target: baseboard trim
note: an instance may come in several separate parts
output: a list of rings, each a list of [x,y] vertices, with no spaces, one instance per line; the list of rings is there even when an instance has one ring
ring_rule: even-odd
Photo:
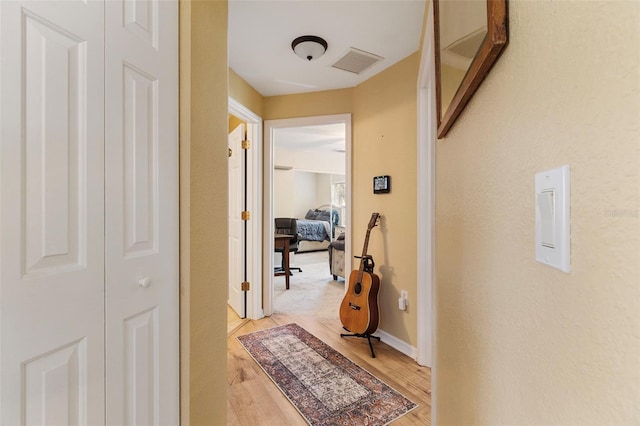
[[[387,344],[402,353],[410,357],[415,360],[417,357],[417,348],[380,329],[374,334],[379,336],[382,342]]]

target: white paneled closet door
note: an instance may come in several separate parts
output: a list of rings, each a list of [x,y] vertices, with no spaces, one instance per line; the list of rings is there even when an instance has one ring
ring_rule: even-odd
[[[162,0],[108,0],[106,4],[106,211],[106,281],[107,425],[179,425],[179,400],[178,267],[178,146],[177,109],[178,97],[177,2]]]
[[[103,43],[104,35],[104,4],[94,1],[42,2],[1,1],[0,6],[0,380],[0,425],[99,425],[104,423],[104,81]]]
[[[138,425],[179,424],[178,289],[177,1],[72,0],[68,1],[0,1],[0,425],[83,425]]]

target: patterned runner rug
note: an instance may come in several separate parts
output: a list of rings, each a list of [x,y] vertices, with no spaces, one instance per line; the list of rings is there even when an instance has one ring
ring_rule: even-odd
[[[311,426],[329,425],[385,425],[414,409],[417,405],[360,367],[296,324],[289,324],[237,337],[239,341],[302,415]]]

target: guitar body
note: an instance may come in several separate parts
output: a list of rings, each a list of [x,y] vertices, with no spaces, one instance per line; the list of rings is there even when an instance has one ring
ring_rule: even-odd
[[[340,307],[340,317],[343,327],[352,333],[361,334],[370,334],[376,331],[379,319],[378,306],[378,295],[380,283],[379,277],[375,273],[362,272],[355,270],[350,273],[348,290],[344,297]],[[361,274],[360,282],[358,282],[358,276]]]

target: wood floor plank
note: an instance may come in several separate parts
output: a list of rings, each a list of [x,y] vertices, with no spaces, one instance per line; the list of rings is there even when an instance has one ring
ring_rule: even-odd
[[[228,304],[227,307],[227,336],[231,335],[233,332],[242,327],[245,323],[249,321],[249,319],[244,319],[239,316]]]
[[[228,425],[248,426],[305,425],[306,422],[284,395],[245,350],[236,338],[241,335],[290,323],[296,323],[363,368],[419,405],[416,409],[392,423],[395,425],[431,425],[431,397],[430,386],[431,376],[429,368],[420,366],[412,359],[381,342],[374,342],[376,358],[371,357],[368,344],[366,339],[340,337],[341,325],[338,319],[318,318],[302,315],[277,314],[257,321],[249,321],[230,334],[227,339],[228,355]]]

